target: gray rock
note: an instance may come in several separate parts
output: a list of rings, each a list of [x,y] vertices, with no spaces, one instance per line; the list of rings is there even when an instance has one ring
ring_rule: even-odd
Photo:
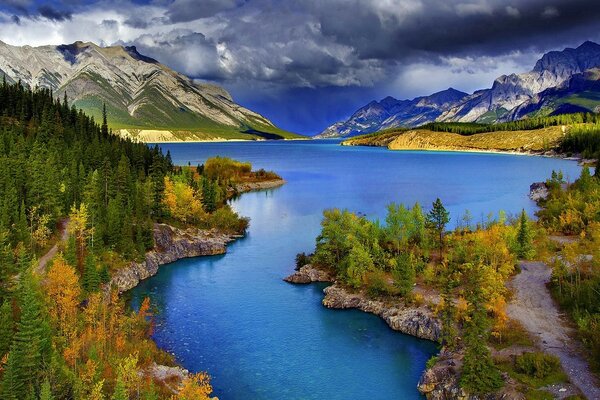
[[[285,278],[284,277],[284,281],[291,283],[298,284],[304,284],[316,282],[333,282],[335,279],[329,272],[318,269],[314,267],[310,264],[307,264],[291,275]]]
[[[537,201],[544,200],[548,197],[549,193],[549,191],[547,185],[543,182],[537,182],[530,185],[530,191],[529,195],[530,199],[537,202]]]
[[[369,299],[362,293],[353,293],[338,284],[335,284],[324,289],[325,296],[323,300],[323,305],[329,308],[342,309],[354,308],[377,315],[384,319],[389,326],[394,330],[416,337],[433,341],[439,341],[441,333],[441,325],[439,321],[428,308],[422,306],[418,307],[405,306],[401,301],[393,304],[386,303],[380,300]]]
[[[233,240],[236,236],[225,235],[212,231],[193,229],[182,230],[165,224],[154,224],[154,236],[155,248],[147,253],[144,262],[133,262],[127,267],[121,269],[113,275],[109,286],[118,288],[119,292],[124,292],[136,286],[139,282],[156,274],[160,266],[185,258],[201,256],[222,254],[226,252],[226,244]]]

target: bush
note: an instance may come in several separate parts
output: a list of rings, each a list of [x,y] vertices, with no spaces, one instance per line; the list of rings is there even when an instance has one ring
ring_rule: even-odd
[[[367,291],[370,296],[378,296],[388,294],[390,291],[389,285],[386,281],[386,275],[381,271],[375,271],[368,274],[366,281],[367,287]]]
[[[558,372],[560,369],[560,362],[558,358],[554,356],[540,352],[526,352],[521,355],[516,357],[515,364],[516,371],[527,375],[533,377],[542,379],[547,377],[552,374]]]
[[[206,225],[210,228],[216,229],[222,232],[232,234],[244,234],[249,225],[249,218],[241,217],[227,205],[218,209],[206,218]]]
[[[432,356],[426,363],[426,368],[429,369],[433,368],[438,361],[439,360],[439,356]]]

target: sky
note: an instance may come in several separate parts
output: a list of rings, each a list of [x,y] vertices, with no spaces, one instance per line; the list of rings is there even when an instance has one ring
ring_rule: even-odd
[[[348,118],[358,107],[387,96],[403,99],[429,94],[452,87],[467,92],[491,86],[494,79],[500,75],[530,70],[541,55],[548,51],[577,46],[588,39],[600,43],[600,0],[590,0],[240,0],[0,0],[0,40],[12,45],[55,45],[89,40],[101,45],[135,45],[140,53],[154,58],[176,70],[200,81],[213,81],[230,91],[236,102],[262,114],[284,129],[305,134],[315,134],[334,122]]]

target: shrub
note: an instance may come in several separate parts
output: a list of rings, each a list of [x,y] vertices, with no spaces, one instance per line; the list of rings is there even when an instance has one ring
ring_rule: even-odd
[[[303,252],[297,254],[295,260],[296,265],[295,269],[298,270],[304,266],[311,263],[311,255],[307,255],[307,254]]]
[[[367,291],[370,296],[378,296],[388,294],[390,290],[388,283],[386,281],[386,275],[381,271],[375,271],[368,274],[366,280],[367,287]]]
[[[226,233],[235,234],[244,234],[249,225],[249,218],[241,217],[227,205],[220,208],[206,218],[206,223],[209,227]]]
[[[515,366],[517,372],[523,373],[529,376],[537,378],[544,378],[560,370],[560,362],[558,358],[554,356],[540,352],[526,352],[521,355],[516,357]]]
[[[429,369],[433,368],[438,361],[439,360],[439,356],[432,356],[426,363],[426,368]]]

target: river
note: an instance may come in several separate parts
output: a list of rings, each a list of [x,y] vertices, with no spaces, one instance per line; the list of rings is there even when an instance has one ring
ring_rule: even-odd
[[[238,212],[252,219],[247,237],[230,244],[227,255],[183,260],[162,267],[157,275],[143,282],[131,292],[133,307],[148,294],[159,309],[154,337],[159,346],[173,353],[183,366],[193,371],[207,370],[212,376],[215,393],[221,400],[278,399],[419,399],[416,384],[430,356],[437,352],[433,343],[394,332],[378,317],[353,310],[342,311],[325,309],[321,304],[323,285],[293,286],[281,280],[293,271],[295,254],[313,251],[323,209],[337,207],[363,213],[372,218],[382,218],[389,202],[401,202],[411,205],[418,200],[427,210],[436,197],[440,197],[451,214],[451,228],[467,208],[478,222],[501,210],[513,215],[524,209],[532,215],[536,205],[527,198],[530,183],[547,179],[553,169],[563,171],[566,178],[575,179],[581,170],[575,162],[549,158],[511,155],[443,152],[395,152],[380,148],[342,147],[336,141],[284,142],[162,144],[163,151],[169,150],[175,163],[197,165],[215,154],[252,162],[254,167],[274,170],[287,180],[287,185],[273,190],[245,194],[231,203]]]

